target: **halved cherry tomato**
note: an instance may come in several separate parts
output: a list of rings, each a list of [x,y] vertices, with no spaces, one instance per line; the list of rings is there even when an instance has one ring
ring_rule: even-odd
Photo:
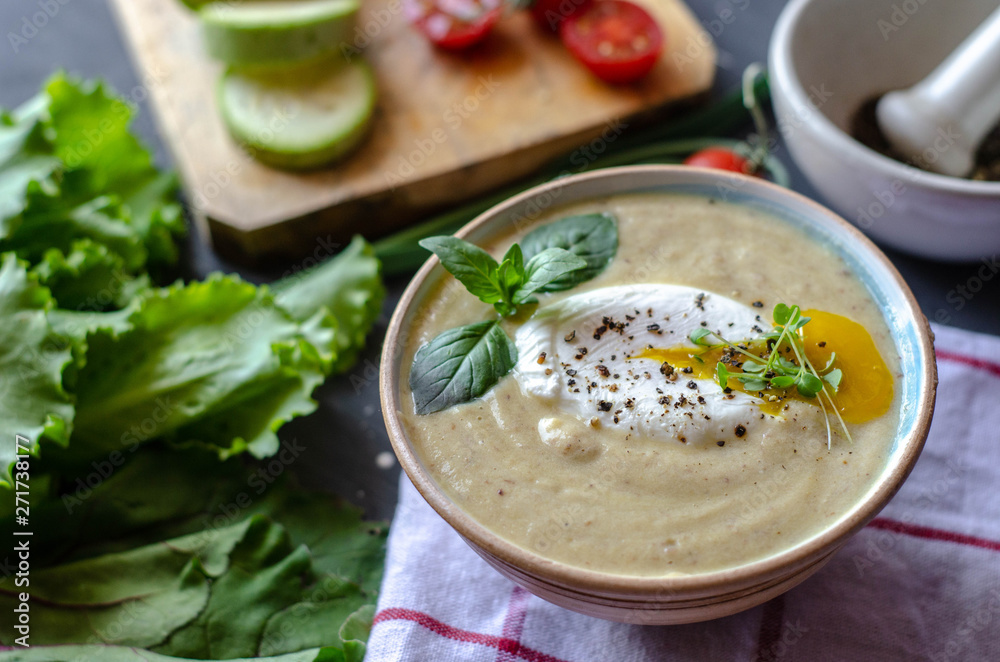
[[[438,47],[449,50],[459,50],[467,48],[483,40],[500,18],[503,10],[503,0],[403,0],[404,13],[413,25]]]
[[[657,62],[663,47],[663,35],[655,20],[641,7],[625,0],[596,0],[581,11],[566,18],[560,28],[560,37],[571,53],[598,77],[609,83],[627,83],[637,80],[648,73]]]
[[[704,167],[737,172],[745,174],[750,174],[750,164],[747,159],[727,148],[719,147],[710,147],[698,151],[692,154],[682,162],[686,165]]]
[[[531,6],[530,11],[534,19],[539,26],[552,32],[558,32],[560,26],[565,19],[585,9],[594,0],[536,0]]]

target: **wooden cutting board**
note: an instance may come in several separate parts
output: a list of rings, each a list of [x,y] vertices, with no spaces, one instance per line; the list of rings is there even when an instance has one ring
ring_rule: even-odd
[[[152,104],[162,136],[173,154],[196,220],[209,230],[216,248],[228,256],[251,262],[271,256],[295,257],[314,252],[319,242],[340,241],[357,232],[372,237],[399,227],[429,211],[470,198],[532,172],[551,159],[604,136],[609,139],[657,116],[654,111],[709,90],[714,72],[716,55],[711,40],[681,0],[640,0],[658,20],[666,35],[664,54],[652,73],[635,86],[611,87],[593,78],[554,38],[538,29],[525,11],[504,18],[487,41],[471,51],[455,55],[438,51],[408,25],[394,0],[364,0],[353,46],[361,47],[376,73],[380,96],[371,134],[358,152],[338,166],[305,174],[286,173],[255,162],[230,138],[219,118],[213,92],[223,67],[206,56],[195,16],[177,0],[111,0]]]

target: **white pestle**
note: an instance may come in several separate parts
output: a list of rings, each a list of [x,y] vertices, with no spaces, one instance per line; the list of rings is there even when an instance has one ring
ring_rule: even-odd
[[[879,126],[886,138],[907,160],[939,173],[959,177],[968,176],[974,165],[974,156],[981,141],[1000,119],[1000,9],[997,9],[925,79],[908,89],[887,93],[877,104],[877,118]]]

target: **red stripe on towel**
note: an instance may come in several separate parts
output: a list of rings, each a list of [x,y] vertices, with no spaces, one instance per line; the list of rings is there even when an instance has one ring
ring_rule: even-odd
[[[494,648],[500,651],[505,651],[527,662],[567,662],[558,658],[548,655],[527,647],[512,639],[468,631],[448,625],[422,612],[403,608],[387,608],[377,613],[373,621],[373,627],[382,622],[397,620],[407,620],[418,624],[437,635],[457,641],[487,646]]]
[[[987,549],[993,551],[1000,551],[1000,541],[996,541],[941,529],[906,523],[885,518],[877,518],[868,523],[869,527],[920,538],[948,542]]]

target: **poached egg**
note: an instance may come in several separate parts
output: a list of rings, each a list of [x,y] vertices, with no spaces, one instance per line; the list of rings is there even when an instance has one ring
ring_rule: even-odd
[[[689,335],[702,327],[733,340],[758,337],[769,324],[761,321],[760,310],[721,295],[675,284],[641,284],[609,287],[578,294],[537,310],[516,332],[515,342],[520,356],[513,374],[526,394],[550,402],[555,409],[591,425],[658,440],[704,445],[744,436],[752,428],[776,417],[761,418],[761,399],[733,388],[727,394],[708,374],[662,360],[662,348],[694,354],[704,351],[689,340]],[[540,420],[539,432],[544,441],[562,427],[558,416]]]

